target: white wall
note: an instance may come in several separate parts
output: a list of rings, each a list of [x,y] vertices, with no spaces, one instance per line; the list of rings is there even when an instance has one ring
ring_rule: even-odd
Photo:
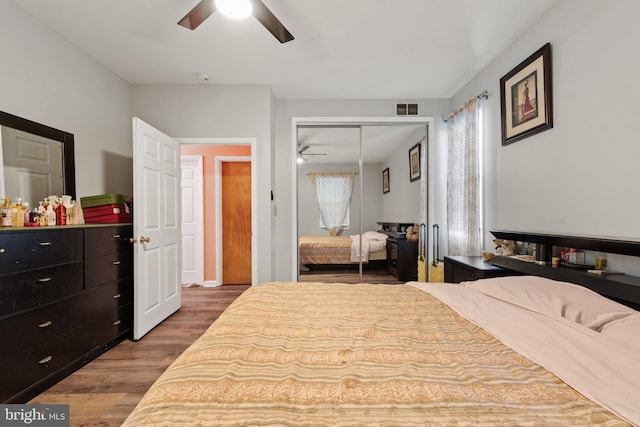
[[[426,128],[419,128],[405,141],[399,147],[389,159],[383,163],[382,169],[389,168],[390,187],[390,192],[383,194],[382,199],[383,206],[382,217],[382,221],[387,222],[419,223],[420,203],[420,193],[421,185],[420,180],[411,182],[409,171],[409,150],[424,137]],[[380,187],[383,178],[379,177]]]
[[[487,153],[485,157],[488,213],[486,225],[490,228],[619,237],[629,239],[640,239],[640,200],[637,189],[640,178],[640,138],[637,133],[640,63],[638,52],[640,4],[637,0],[563,0],[452,98],[453,107],[486,89],[489,93],[486,115],[486,131]],[[552,129],[506,146],[501,147],[499,79],[548,41],[552,47],[553,110],[554,125]]]
[[[272,211],[270,198],[272,171],[272,94],[269,86],[259,85],[134,85],[132,91],[132,113],[169,136],[176,138],[256,138],[257,174],[256,178],[258,198],[256,202],[258,212],[257,223],[257,231],[258,281],[272,281],[273,262],[272,257]]]
[[[414,100],[383,100],[371,99],[349,100],[305,100],[281,99],[276,101],[275,120],[275,194],[276,212],[275,231],[277,262],[275,273],[275,280],[291,280],[297,278],[291,277],[293,269],[292,263],[295,238],[292,233],[293,228],[292,211],[292,180],[296,180],[292,173],[295,160],[292,155],[292,118],[306,117],[394,117],[396,103],[412,101],[419,104],[420,116],[441,118],[447,115],[450,109],[450,99]],[[441,120],[436,120],[434,127],[436,132],[442,124]],[[429,158],[430,166],[433,160],[430,154]],[[435,171],[435,163],[430,168]],[[436,190],[430,193],[435,194]]]
[[[76,197],[107,193],[132,194],[132,132],[130,106],[130,86],[110,71],[30,16],[12,2],[1,1],[0,9],[0,110],[74,134],[76,162]]]

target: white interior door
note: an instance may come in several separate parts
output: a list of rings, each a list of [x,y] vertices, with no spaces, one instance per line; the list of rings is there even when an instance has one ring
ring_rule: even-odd
[[[203,165],[202,156],[185,156],[181,157],[182,220],[181,224],[182,246],[182,284],[194,284],[203,285],[204,279],[204,241],[203,206]]]
[[[1,130],[2,147],[0,149],[4,153],[0,157],[4,166],[4,188],[0,187],[1,193],[12,200],[19,196],[25,201],[35,204],[40,200],[51,195],[61,196],[63,192],[62,181],[63,172],[62,161],[62,146],[60,142],[4,126]]]
[[[180,144],[134,116],[133,120],[134,214],[134,236],[137,240],[134,256],[134,324],[133,339],[138,340],[167,317],[179,309],[181,303],[180,286],[181,282],[180,195]]]

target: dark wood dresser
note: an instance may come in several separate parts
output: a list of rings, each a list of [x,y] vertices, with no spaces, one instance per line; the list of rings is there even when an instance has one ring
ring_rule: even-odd
[[[128,223],[102,225],[70,226],[10,229],[0,229],[0,334],[3,344],[0,350],[0,402],[20,403],[28,400],[98,356],[125,338],[130,332],[133,320],[133,246],[130,242],[132,227]]]
[[[381,232],[388,235],[387,244],[387,271],[401,281],[412,281],[417,280],[418,248],[418,241],[410,240],[406,240],[404,232],[407,227],[415,225],[412,223],[402,223],[378,222],[377,224],[381,226]]]

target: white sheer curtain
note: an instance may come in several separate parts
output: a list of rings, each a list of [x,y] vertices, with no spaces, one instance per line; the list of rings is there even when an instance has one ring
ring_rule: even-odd
[[[463,107],[450,115],[448,119],[448,166],[447,189],[447,207],[448,251],[449,255],[464,255],[468,256],[481,255],[482,251],[482,191],[481,168],[481,112],[483,99],[473,98],[466,103]]]
[[[310,175],[316,195],[322,222],[329,232],[330,236],[336,236],[343,228],[350,203],[353,186],[354,177],[355,173],[311,173]]]

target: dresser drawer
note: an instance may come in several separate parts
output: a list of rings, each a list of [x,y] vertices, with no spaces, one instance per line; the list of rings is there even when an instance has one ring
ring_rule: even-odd
[[[63,334],[68,327],[66,311],[63,302],[57,302],[14,316],[8,318],[0,322],[0,335],[5,342],[12,343],[11,347],[6,346],[0,349],[0,360],[6,359],[10,353],[26,348],[33,347],[40,343],[44,343],[50,341],[57,336]]]
[[[130,252],[112,254],[96,258],[88,259],[85,262],[85,288],[88,289],[131,276],[133,272],[133,260]]]
[[[0,282],[0,318],[7,315],[16,313],[50,303],[83,291],[83,262],[76,262],[9,275],[3,276]]]
[[[398,246],[397,242],[388,240],[387,243],[387,256],[389,260],[397,260],[398,258]]]
[[[108,284],[83,293],[84,303],[80,305],[90,314],[92,320],[111,312],[119,307],[133,303],[133,284],[132,279],[126,279]]]
[[[121,225],[121,226],[89,228],[85,230],[85,254],[86,258],[94,258],[117,253],[131,251],[132,245],[129,239],[132,237],[132,227],[129,225]]]
[[[93,348],[93,343],[87,338],[83,339],[83,334],[69,333],[21,352],[14,352],[9,359],[0,360],[0,371],[3,375],[0,390],[0,401],[5,401],[31,387],[36,387],[38,383],[75,360],[82,358],[85,354]]]
[[[36,346],[37,344],[49,341],[73,329],[90,322],[97,317],[111,314],[120,307],[132,304],[133,296],[133,288],[132,279],[129,279],[101,287],[92,292],[88,292],[9,317],[0,322],[0,336],[6,342],[14,343],[11,348],[0,348],[0,359],[5,359],[10,352]]]
[[[26,231],[22,232],[10,232],[0,233],[0,276],[7,274],[82,260],[83,256],[83,230],[70,230],[46,230],[35,232]]]
[[[133,321],[133,304],[128,304],[123,306],[115,308],[109,313],[101,317],[92,323],[92,335],[95,341],[94,342],[97,346],[105,344],[110,341],[129,331],[131,329]]]

